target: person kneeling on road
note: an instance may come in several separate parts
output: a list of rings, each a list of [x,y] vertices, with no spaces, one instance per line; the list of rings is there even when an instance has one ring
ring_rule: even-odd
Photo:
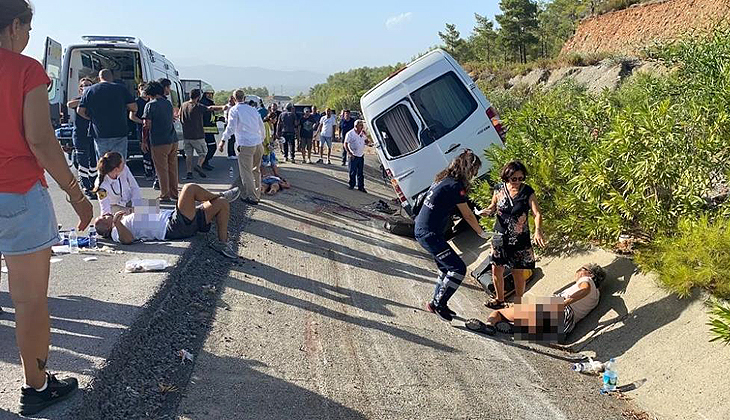
[[[575,282],[571,286],[554,296],[560,300],[555,310],[564,312],[559,316],[560,324],[557,329],[558,335],[558,341],[562,341],[574,328],[577,323],[586,316],[598,305],[600,298],[600,293],[599,289],[606,276],[605,270],[597,264],[592,263],[579,267],[574,276]],[[471,319],[466,322],[466,327],[475,331],[482,331],[489,335],[494,335],[497,330],[508,334],[512,329],[510,322],[528,328],[535,327],[539,317],[535,314],[546,312],[537,306],[544,305],[537,298],[536,302],[521,304],[493,311],[489,316],[486,324],[476,319]]]
[[[118,212],[113,215],[109,214],[102,215],[94,221],[97,232],[104,237],[123,244],[130,244],[137,240],[143,239],[154,240],[174,240],[192,237],[199,232],[208,232],[211,227],[211,222],[215,219],[217,229],[218,243],[210,245],[226,257],[234,259],[238,257],[228,242],[228,224],[230,213],[230,204],[241,196],[237,187],[219,194],[208,191],[197,184],[186,184],[183,188],[174,210],[165,210],[149,213],[129,213],[122,211]]]
[[[444,234],[454,209],[458,208],[463,217],[476,233],[486,239],[487,233],[482,230],[475,215],[467,203],[467,198],[471,181],[477,174],[481,165],[480,158],[470,150],[466,150],[453,160],[448,167],[437,175],[415,220],[415,237],[421,246],[433,255],[440,273],[437,282],[432,299],[427,305],[427,310],[436,314],[445,321],[451,321],[456,313],[448,308],[447,303],[462,282],[466,273],[466,265],[446,241]]]
[[[262,177],[262,193],[266,193],[268,195],[273,195],[283,189],[288,189],[292,186],[279,174],[275,153],[272,151],[269,155],[265,155],[262,161],[261,169]]]

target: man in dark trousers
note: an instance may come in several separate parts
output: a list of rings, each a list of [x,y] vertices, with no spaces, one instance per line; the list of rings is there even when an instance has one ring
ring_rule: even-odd
[[[215,119],[214,111],[209,110],[204,113],[203,117],[205,140],[207,148],[207,153],[202,168],[209,171],[213,170],[214,168],[210,163],[210,161],[216,153],[216,140],[215,135],[219,133]],[[214,91],[206,91],[199,102],[202,105],[208,107],[215,105],[213,99]]]
[[[278,137],[284,137],[285,141],[284,146],[284,152],[285,160],[288,161],[291,157],[291,162],[295,164],[295,154],[296,150],[295,143],[297,118],[291,103],[286,104],[286,111],[280,114],[277,129],[277,133]]]
[[[340,136],[341,140],[343,144],[342,159],[342,166],[346,166],[347,164],[348,151],[344,145],[347,133],[353,129],[355,124],[355,120],[351,118],[350,114],[350,110],[344,110],[342,118],[339,124]]]

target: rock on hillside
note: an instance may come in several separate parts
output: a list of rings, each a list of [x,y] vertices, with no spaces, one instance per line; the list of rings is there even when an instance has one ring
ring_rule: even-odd
[[[636,55],[643,47],[651,45],[655,42],[672,40],[688,34],[707,32],[719,25],[730,21],[730,0],[660,0],[655,2],[647,3],[589,18],[581,22],[572,38],[564,45],[561,54],[578,53],[620,53],[628,55]]]
[[[598,93],[605,89],[616,89],[627,77],[640,72],[660,72],[665,71],[663,67],[653,62],[644,62],[637,59],[623,59],[619,60],[607,59],[594,66],[576,67],[565,67],[553,70],[536,68],[525,75],[518,75],[509,80],[507,84],[508,88],[520,86],[532,91],[535,87],[546,88],[551,88],[563,82],[570,80],[578,84],[583,85],[591,92]]]

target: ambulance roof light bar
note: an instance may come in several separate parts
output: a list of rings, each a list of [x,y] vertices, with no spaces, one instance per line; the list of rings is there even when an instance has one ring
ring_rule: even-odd
[[[134,43],[138,40],[134,37],[122,36],[82,36],[82,39],[90,43],[93,42],[99,42],[120,43]]]

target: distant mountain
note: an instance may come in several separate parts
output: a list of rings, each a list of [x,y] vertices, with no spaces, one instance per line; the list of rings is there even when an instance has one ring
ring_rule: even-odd
[[[201,79],[211,84],[217,90],[229,90],[245,86],[260,87],[267,87],[270,93],[289,95],[295,95],[301,92],[308,92],[312,86],[326,81],[327,75],[317,73],[309,71],[284,71],[255,67],[237,67],[214,65],[197,65],[193,66],[177,66],[181,78],[190,79]]]

